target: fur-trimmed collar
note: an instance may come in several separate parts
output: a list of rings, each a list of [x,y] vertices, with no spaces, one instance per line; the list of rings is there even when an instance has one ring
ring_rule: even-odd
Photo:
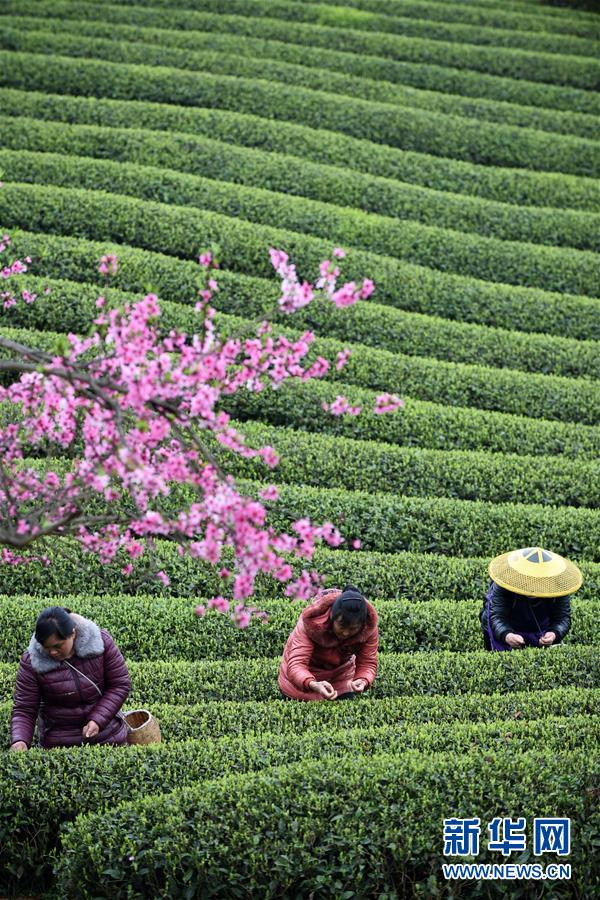
[[[331,607],[342,592],[338,589],[333,588],[320,591],[310,605],[303,610],[301,614],[305,632],[314,643],[324,647],[331,647],[338,646],[342,643],[333,631],[330,616]],[[375,609],[371,603],[367,600],[367,619],[363,628],[359,633],[343,642],[351,645],[363,643],[369,639],[377,626],[378,618]]]
[[[98,656],[104,653],[104,644],[100,629],[93,621],[76,614],[70,614],[75,623],[76,633],[74,646],[75,656],[82,658],[90,658]],[[60,661],[53,659],[36,639],[34,634],[31,639],[28,648],[31,664],[35,671],[42,674],[56,669],[61,665]]]

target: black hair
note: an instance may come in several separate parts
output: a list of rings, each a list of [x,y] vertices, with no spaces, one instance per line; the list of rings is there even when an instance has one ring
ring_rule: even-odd
[[[71,610],[63,607],[55,606],[44,610],[39,614],[36,625],[35,633],[35,637],[38,642],[43,645],[48,638],[55,634],[64,639],[69,637],[72,633],[75,627],[75,623],[70,614]]]
[[[342,625],[346,627],[350,627],[357,624],[363,624],[366,622],[368,611],[366,599],[360,591],[355,587],[351,585],[346,585],[341,594],[333,603],[331,609],[331,620],[340,620]]]

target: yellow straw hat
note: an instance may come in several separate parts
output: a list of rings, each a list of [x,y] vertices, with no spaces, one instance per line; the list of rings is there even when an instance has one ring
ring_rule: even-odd
[[[559,597],[574,593],[581,587],[583,577],[579,568],[568,560],[557,554],[538,547],[528,547],[502,554],[493,559],[489,566],[489,574],[493,581],[501,587],[518,594],[535,597]]]

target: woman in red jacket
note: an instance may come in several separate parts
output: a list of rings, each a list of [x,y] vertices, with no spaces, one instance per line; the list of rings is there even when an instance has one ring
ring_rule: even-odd
[[[125,744],[127,740],[127,726],[117,715],[131,688],[131,680],[123,657],[108,632],[100,629],[95,623],[62,607],[51,607],[40,614],[28,649],[22,657],[17,677],[11,725],[11,750],[27,750],[30,746],[38,719],[40,744],[44,748],[79,745],[86,741],[93,744]]]
[[[375,609],[356,588],[348,584],[343,591],[332,589],[319,592],[310,605],[303,610],[295,627],[287,641],[280,666],[278,684],[285,698],[314,701],[352,699],[372,685],[377,669],[378,627]]]

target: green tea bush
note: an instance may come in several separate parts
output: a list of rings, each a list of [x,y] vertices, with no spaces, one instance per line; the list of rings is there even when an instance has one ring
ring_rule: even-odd
[[[285,250],[295,259],[300,271],[312,275],[321,260],[331,253],[331,241],[251,223],[215,213],[200,211],[95,191],[22,184],[6,185],[0,195],[0,210],[7,227],[51,232],[57,227],[74,237],[91,237],[110,243],[119,252],[115,244],[130,244],[140,248],[132,261],[151,260],[139,254],[139,250],[152,251],[154,282],[162,276],[158,253],[169,254],[171,259],[163,256],[162,263],[172,269],[169,281],[178,280],[172,257],[191,259],[197,252],[198,234],[203,235],[205,243],[219,242],[221,257],[234,271],[273,279],[265,247],[275,246]],[[463,307],[477,303],[482,307],[466,316],[466,320],[530,331],[544,330],[557,334],[564,323],[563,336],[597,339],[599,333],[598,316],[599,298],[577,297],[483,282],[422,267],[354,248],[344,267],[344,277],[358,279],[372,275],[377,279],[376,301],[382,304],[461,319]],[[123,261],[124,272],[114,286],[127,290],[132,288],[127,275],[131,258],[126,251]],[[197,289],[198,267],[189,262],[194,294]],[[459,289],[450,305],[446,306],[446,294],[453,289]],[[44,262],[44,256],[36,256],[37,273]],[[66,271],[53,271],[60,277],[69,277]],[[94,262],[88,259],[87,270],[93,268]],[[527,302],[518,310],[522,297]],[[596,254],[582,254],[595,260]],[[69,272],[75,267],[71,260]],[[499,304],[493,311],[491,303]]]
[[[153,660],[248,659],[276,656],[280,653],[301,612],[302,606],[285,599],[254,601],[269,615],[267,624],[255,619],[247,629],[239,630],[229,618],[217,613],[209,613],[199,620],[188,598],[127,597],[122,595],[84,595],[0,598],[0,628],[5,636],[0,653],[0,662],[14,662],[22,655],[35,628],[36,619],[43,608],[54,605],[66,606],[76,613],[91,619],[111,633],[123,654],[130,660]],[[374,603],[379,617],[380,652],[433,652],[444,649],[459,652],[479,650],[483,645],[479,616],[481,601],[461,601],[426,599],[422,601],[375,599]],[[600,612],[600,601],[580,601],[575,599],[572,604],[572,627],[566,639],[568,644],[600,645],[597,623]]]
[[[561,504],[596,508],[600,507],[600,462],[567,461],[551,457],[530,457],[499,453],[427,450],[420,448],[399,448],[387,444],[321,435],[248,421],[240,428],[252,447],[268,444],[274,447],[280,457],[279,465],[268,475],[272,482],[367,491],[384,484],[388,493],[405,496],[439,497],[496,502],[556,504],[559,497]],[[215,447],[216,458],[235,476],[262,479],[265,473],[263,461],[234,456],[222,447]]]
[[[596,647],[564,644],[550,650],[530,649],[517,652],[491,654],[485,650],[466,652],[439,651],[432,653],[379,654],[379,674],[369,692],[375,698],[414,695],[485,693],[545,690],[563,686],[600,687],[600,672],[597,663],[598,651]],[[181,660],[128,662],[133,684],[132,692],[127,701],[128,706],[151,706],[158,703],[176,703],[185,705],[203,700],[271,700],[280,696],[277,680],[279,659],[260,659],[188,661]],[[12,698],[17,668],[16,664],[0,663],[0,701]]]
[[[486,28],[532,31],[538,32],[540,36],[557,32],[562,34],[586,36],[598,34],[597,22],[592,15],[581,14],[573,15],[571,10],[538,4],[536,0],[525,0],[526,6],[520,2],[505,2],[500,9],[494,0],[480,0],[474,5],[452,2],[424,2],[424,0],[387,0],[385,9],[388,15],[400,16],[413,15],[419,17],[425,16],[429,19],[476,25]],[[332,5],[339,5],[380,12],[381,7],[378,0],[330,0]]]
[[[534,750],[543,742],[545,749],[558,751],[595,750],[600,735],[598,717],[546,717],[540,721],[522,722],[512,720],[478,724],[455,723],[442,730],[435,725],[370,727],[332,732],[310,731],[292,736],[268,733],[208,741],[204,739],[146,747],[106,748],[76,748],[50,753],[33,749],[26,755],[0,756],[0,782],[3,800],[0,812],[1,870],[21,887],[43,875],[53,849],[61,855],[56,823],[72,822],[77,816],[96,811],[108,811],[125,802],[205,783],[216,775],[251,772],[305,760],[334,760],[354,746],[367,756],[384,752],[395,756],[414,749],[426,755],[434,752],[469,753],[475,747],[488,753],[504,749],[508,743],[515,754]],[[32,818],[31,811],[38,806],[41,812]]]
[[[335,9],[325,5],[312,7],[295,3],[223,0],[220,4],[213,1],[207,15],[197,14],[187,9],[169,16],[169,25],[201,30],[216,20],[213,28],[264,37],[304,43],[311,37],[315,46],[324,46],[357,54],[371,54],[418,63],[431,63],[461,69],[471,69],[493,75],[593,90],[598,85],[598,67],[594,59],[509,48],[477,46],[469,42],[463,44],[455,40],[430,39],[392,33],[394,20],[387,16],[373,17],[368,14]],[[124,11],[119,21],[132,21],[142,25],[164,24],[164,18],[158,10]],[[365,33],[362,27],[366,19],[377,23],[376,34]],[[70,13],[85,19],[85,7],[77,7]],[[98,13],[87,11],[88,18],[98,18]],[[293,35],[289,29],[289,22],[294,22]],[[7,12],[17,8],[7,4]],[[430,22],[429,29],[436,28]]]
[[[171,584],[167,589],[155,582],[125,577],[121,571],[122,563],[118,561],[105,565],[70,541],[60,545],[49,540],[43,549],[50,562],[49,567],[34,562],[24,567],[8,567],[3,574],[3,591],[7,594],[36,594],[42,596],[65,596],[65,584],[71,593],[98,595],[112,593],[130,596],[140,592],[188,598],[194,605],[203,597],[216,595],[222,591],[222,583],[215,569],[197,560],[179,556],[175,547],[169,542],[157,541],[155,551],[158,564],[170,574]],[[364,549],[360,552],[317,548],[313,562],[325,579],[325,585],[333,587],[353,583],[358,584],[368,596],[420,601],[431,597],[441,600],[483,599],[489,584],[487,569],[489,558],[455,557],[428,552],[408,552],[386,553]],[[583,601],[596,598],[600,591],[600,564],[577,560],[584,575],[584,584],[577,596]],[[285,585],[260,576],[257,581],[257,596],[263,601],[284,595]],[[301,568],[297,559],[289,561],[298,575]],[[515,545],[498,545],[497,552],[505,551]]]
[[[600,413],[600,397],[596,382],[589,379],[573,379],[434,360],[408,356],[351,344],[351,355],[341,374],[334,366],[327,375],[327,379],[379,391],[405,392],[416,399],[444,402],[454,406],[472,406],[544,419],[549,419],[593,425],[598,422]],[[42,349],[51,350],[63,345],[68,350],[66,339],[53,332],[4,327],[2,332],[11,339]],[[335,361],[336,354],[346,348],[346,344],[327,338],[317,338],[307,359],[314,359],[318,354]],[[247,329],[249,321],[233,317],[222,317],[220,321],[222,334],[234,336]],[[300,329],[281,328],[280,333],[291,339],[298,339],[302,333]],[[231,403],[232,408],[238,403],[237,396]],[[8,350],[2,350],[2,356],[6,357]],[[240,407],[246,401],[242,396]],[[11,376],[4,374],[5,381]]]
[[[2,170],[10,181],[107,192],[119,198],[131,196],[138,200],[164,202],[168,200],[182,218],[206,210],[231,219],[238,217],[244,222],[252,222],[262,227],[280,228],[295,235],[308,235],[369,253],[491,281],[515,283],[551,291],[571,292],[594,296],[598,294],[598,255],[586,251],[503,241],[450,229],[444,229],[343,208],[320,202],[238,185],[223,185],[195,176],[173,173],[166,175],[154,167],[54,154],[8,150],[0,152]]]
[[[223,273],[219,278],[220,288],[215,297],[215,308],[227,314],[248,316],[273,313],[271,318],[278,323],[310,328],[320,335],[414,356],[432,357],[450,361],[573,377],[600,378],[600,343],[556,336],[523,333],[452,321],[384,306],[371,301],[340,310],[326,300],[316,300],[309,306],[294,313],[293,319],[274,312],[277,297],[274,285],[264,280]],[[10,326],[53,331],[86,331],[95,317],[99,285],[26,274],[19,276],[19,287],[37,295],[36,303],[18,305],[8,310],[0,309],[0,323]],[[180,302],[161,299],[161,323],[164,330],[175,329],[195,333],[199,317],[183,295]],[[143,294],[102,287],[102,293],[110,307],[121,307],[140,299]],[[45,288],[50,288],[51,295],[44,295]]]
[[[0,87],[3,115],[67,123],[144,130],[143,140],[158,140],[158,135],[149,136],[146,130],[167,131],[177,147],[189,141],[189,171],[193,171],[193,159],[198,155],[201,162],[205,159],[198,137],[231,145],[217,148],[229,166],[233,157],[238,165],[244,154],[235,154],[235,147],[250,153],[245,169],[251,171],[265,156],[252,150],[288,155],[294,151],[292,164],[302,172],[308,162],[335,167],[338,180],[346,170],[447,192],[459,193],[470,196],[526,207],[540,206],[596,212],[600,211],[600,187],[595,179],[551,172],[537,172],[470,163],[391,147],[333,132],[280,121],[274,122],[257,115],[163,103],[65,95]],[[270,161],[277,172],[277,160]]]
[[[346,383],[315,382],[300,385],[288,384],[276,392],[237,395],[224,404],[228,411],[242,420],[260,419],[266,422],[346,437],[444,449],[485,449],[489,451],[533,455],[563,454],[567,456],[595,457],[599,433],[597,427],[562,423],[464,407],[449,407],[408,398],[401,414],[383,417],[370,413],[376,392],[368,391]],[[364,408],[360,416],[333,417],[319,406],[323,402],[331,403],[341,391]]]
[[[122,26],[101,22],[69,21],[36,17],[30,21],[5,16],[3,20],[5,26],[0,37],[2,48],[16,51],[46,53],[53,52],[64,56],[101,58],[120,63],[165,66],[251,78],[257,78],[374,101],[438,111],[444,114],[490,121],[593,139],[600,138],[598,126],[593,117],[582,114],[476,99],[465,99],[435,91],[421,90],[373,77],[379,74],[371,59],[356,73],[356,57],[334,51],[318,59],[318,65],[306,67],[306,51],[302,47],[254,38],[208,33],[193,35],[193,44],[189,33]],[[596,56],[596,44],[579,40],[573,50],[586,51],[572,54]],[[493,31],[493,38],[518,40],[519,34]],[[473,37],[485,42],[485,29],[475,28],[470,30]],[[542,50],[540,34],[522,36],[537,43],[536,50]],[[403,27],[407,30],[424,25],[404,18]],[[552,44],[564,39],[551,37]]]
[[[311,729],[333,734],[341,729],[395,726],[397,730],[419,724],[444,729],[453,727],[459,723],[491,723],[505,719],[515,722],[545,719],[554,716],[576,719],[581,716],[588,718],[597,714],[600,688],[560,687],[528,693],[524,691],[486,694],[474,693],[459,695],[417,695],[372,699],[368,694],[353,703],[320,703],[304,702],[292,703],[279,699],[260,701],[207,700],[186,705],[158,703],[152,705],[152,712],[159,721],[163,742],[240,737],[271,732],[287,736],[288,740]],[[9,722],[13,701],[0,702],[0,740],[5,747],[9,742]]]
[[[200,136],[157,132],[137,129],[38,121],[24,116],[7,115],[0,118],[5,149],[49,152],[105,159],[108,151],[113,164],[133,163],[155,167],[150,171],[144,170],[148,184],[138,186],[138,195],[160,200],[169,198],[180,203],[200,202],[200,196],[215,210],[229,197],[229,203],[248,204],[258,215],[261,197],[270,200],[279,215],[296,209],[322,209],[325,225],[333,212],[324,207],[298,206],[297,195],[324,203],[353,208],[336,213],[351,214],[367,228],[372,220],[363,213],[372,213],[403,220],[407,219],[438,227],[477,233],[488,237],[597,251],[600,247],[598,232],[599,216],[584,211],[526,207],[421,187],[305,160],[285,154],[236,146]],[[29,167],[16,165],[12,180],[39,180],[41,173],[35,174],[41,165],[49,180],[57,183],[58,174],[50,156],[46,159],[29,154]],[[126,194],[132,191],[123,187],[127,169],[114,185]],[[3,152],[3,165],[15,164],[14,154]],[[272,192],[284,193],[289,210],[277,209],[284,200]],[[97,179],[108,171],[106,162],[95,171]],[[390,222],[386,219],[380,222],[382,230]],[[223,185],[216,182],[232,182],[236,187]],[[212,180],[202,183],[197,176]],[[295,177],[289,178],[291,166]],[[260,189],[268,185],[269,192]]]
[[[587,341],[600,340],[600,301],[595,298],[552,294],[527,288],[481,282],[378,257],[376,300],[341,312],[337,319],[352,322],[357,310],[370,308],[374,305],[439,316],[465,324],[474,323],[530,333],[542,331],[544,336],[533,349],[541,361],[545,356],[539,345],[550,335]],[[64,235],[22,232],[22,225],[11,220],[17,228],[12,244],[13,252],[33,257],[29,272],[44,276],[98,283],[97,260],[107,250],[107,238],[119,258],[119,269],[113,283],[116,289],[146,293],[151,286],[163,299],[189,303],[197,294],[199,273],[197,263],[156,252],[115,243],[109,236],[102,242]],[[243,315],[262,313],[265,307],[275,308],[278,295],[272,272],[264,262],[264,248],[259,263],[254,263],[262,277],[237,271],[220,272],[219,283],[228,294],[227,311]],[[366,271],[373,272],[374,260],[355,250],[343,270],[359,279]],[[308,275],[319,260],[316,252],[309,257],[305,256],[302,264]],[[228,265],[239,268],[234,249],[228,256]],[[22,184],[21,189],[29,195],[42,189]],[[312,321],[309,309],[297,321]],[[321,250],[330,254],[331,247],[320,242]],[[294,244],[294,251],[302,253],[307,247]],[[353,262],[357,259],[363,262],[362,272]],[[68,192],[61,191],[63,202],[68,201]],[[262,294],[264,301],[257,300]]]
[[[328,521],[337,523],[346,539],[351,540],[359,535],[364,549],[385,552],[405,550],[460,556],[472,553],[482,556],[495,556],[505,547],[546,546],[563,555],[597,562],[600,539],[600,512],[594,509],[514,503],[494,503],[443,498],[403,497],[376,491],[353,491],[282,483],[279,487],[279,500],[268,508],[267,523],[277,531],[284,532],[305,515],[315,521]],[[164,516],[173,517],[192,503],[196,494],[175,484],[168,495],[156,501],[155,507]],[[237,478],[237,488],[244,494],[258,499],[265,483]],[[126,495],[114,501],[114,509],[127,516],[135,514],[135,508]],[[51,461],[51,469],[59,474],[69,472],[71,461],[56,459]],[[102,499],[91,499],[86,508],[90,514],[100,514],[106,509]],[[30,460],[28,464],[43,472],[48,468],[48,461]]]
[[[446,92],[567,110],[575,110],[597,114],[600,108],[598,100],[589,90],[533,80],[534,74],[523,71],[523,62],[537,63],[533,54],[506,54],[493,75],[487,72],[485,63],[493,54],[492,49],[460,47],[460,52],[437,41],[417,41],[396,36],[357,34],[339,29],[295,22],[292,35],[288,22],[270,18],[206,13],[170,9],[169,24],[172,28],[193,32],[256,37],[299,46],[300,61],[307,59],[305,45],[327,49],[327,55],[334,54],[359,61],[366,60],[370,77]],[[24,17],[28,13],[36,18],[41,15],[95,22],[102,19],[102,11],[90,4],[54,2],[40,3],[29,0],[5,0],[4,11]],[[126,8],[123,4],[111,14],[111,22],[164,28],[165,22],[163,9]],[[584,25],[577,19],[574,25],[583,29],[581,35],[588,38],[595,23],[593,19]],[[519,69],[519,77],[515,78],[510,65],[513,61]],[[584,61],[584,69],[595,71],[589,60]],[[479,66],[470,53],[471,48],[479,58]],[[565,62],[559,59],[553,62],[563,69]],[[508,70],[503,70],[502,62],[508,63]]]
[[[102,61],[1,50],[0,59],[4,69],[0,83],[15,88],[131,100],[142,100],[227,109],[240,113],[263,114],[266,109],[273,118],[334,131],[403,149],[503,166],[521,167],[595,177],[599,170],[597,143],[584,139],[494,123],[488,123],[385,103],[378,103],[268,81],[263,78],[241,78],[186,71],[165,66],[138,66]],[[570,76],[577,65],[582,69],[581,86],[592,91],[600,82],[600,65],[594,60],[584,61],[547,55],[543,63],[552,66],[557,62]],[[526,52],[515,51],[517,69],[525,75]],[[470,47],[468,51],[487,52],[496,60],[501,51]],[[435,49],[443,45],[439,42],[431,42]]]
[[[587,751],[562,753],[542,748],[515,756],[510,748],[476,756],[448,753],[427,755],[414,750],[400,755],[350,756],[302,763],[254,774],[230,776],[160,797],[154,796],[102,813],[83,817],[67,830],[57,871],[58,885],[65,895],[93,898],[100,878],[114,897],[125,897],[133,891],[142,896],[184,897],[204,892],[227,872],[227,892],[249,892],[265,897],[306,895],[360,884],[363,896],[392,896],[400,883],[425,892],[442,886],[439,859],[440,823],[450,809],[455,816],[478,815],[484,823],[496,816],[499,791],[506,809],[518,809],[529,824],[534,815],[569,816],[578,839],[571,855],[575,883],[581,891],[596,878],[590,852],[599,814],[594,798],[599,754]],[[483,850],[482,859],[493,860],[493,854]],[[573,884],[568,882],[562,894],[570,894]]]

